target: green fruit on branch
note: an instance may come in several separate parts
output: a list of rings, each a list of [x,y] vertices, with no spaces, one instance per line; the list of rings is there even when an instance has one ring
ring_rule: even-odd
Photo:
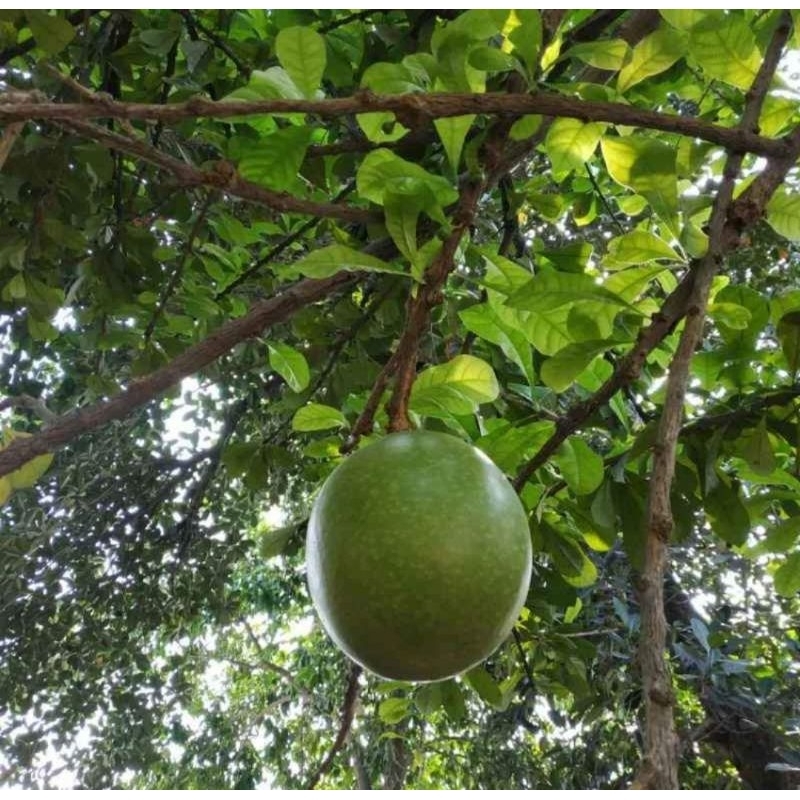
[[[327,479],[314,505],[309,523],[307,546],[308,583],[314,604],[329,635],[351,658],[373,672],[390,679],[420,681],[439,680],[464,671],[487,658],[508,636],[524,603],[530,581],[532,552],[526,512],[502,472],[479,449],[443,433],[419,431],[392,434],[350,456]]]

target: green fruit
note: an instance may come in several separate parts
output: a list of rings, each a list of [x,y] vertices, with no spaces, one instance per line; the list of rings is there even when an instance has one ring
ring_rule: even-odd
[[[308,582],[312,598],[328,634],[353,659],[378,675],[397,680],[436,681],[464,671],[488,657],[508,636],[523,606],[531,575],[531,543],[526,514],[516,494],[500,470],[481,451],[447,434],[422,431],[392,434],[350,456],[327,479],[313,507],[308,529],[307,552]]]

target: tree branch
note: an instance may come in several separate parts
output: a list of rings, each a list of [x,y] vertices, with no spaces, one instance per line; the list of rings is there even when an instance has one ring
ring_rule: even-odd
[[[133,382],[116,396],[60,417],[45,430],[29,438],[17,439],[0,452],[0,477],[16,469],[34,457],[53,451],[80,435],[114,420],[123,418],[134,409],[148,402],[181,380],[208,365],[242,341],[260,334],[267,327],[283,321],[299,309],[323,298],[335,291],[355,282],[357,274],[342,272],[322,280],[304,280],[291,286],[272,298],[256,303],[245,316],[225,323],[205,339],[189,348],[166,365],[147,376]]]
[[[143,335],[144,341],[148,342],[158,321],[161,316],[168,301],[181,279],[187,260],[194,250],[194,242],[198,235],[207,215],[214,193],[209,192],[202,203],[195,221],[187,239],[184,244],[180,258],[167,284],[164,288],[146,328]]]
[[[185,187],[208,186],[223,191],[227,194],[265,206],[282,213],[287,212],[305,214],[320,218],[328,217],[349,222],[366,223],[376,220],[376,215],[369,211],[334,203],[327,203],[304,200],[287,193],[273,191],[239,177],[233,164],[222,160],[215,163],[213,170],[201,170],[162,152],[141,140],[118,134],[92,124],[73,120],[60,122],[61,126],[87,138],[146,160],[175,176]]]
[[[613,374],[592,396],[572,406],[567,413],[558,420],[556,431],[530,460],[519,471],[514,481],[515,488],[519,491],[535,472],[548,461],[566,439],[575,432],[595,413],[610,400],[617,391],[634,381],[639,376],[648,356],[675,327],[688,311],[697,262],[693,262],[692,266],[675,289],[666,299],[660,310],[652,318],[650,325],[640,331],[633,348],[618,361]],[[720,254],[727,254],[737,247],[743,232],[762,220],[767,203],[800,154],[800,126],[786,140],[790,146],[790,151],[786,156],[769,160],[767,166],[730,206],[720,240]]]
[[[320,780],[332,767],[335,757],[344,746],[350,731],[355,713],[358,694],[358,680],[362,671],[361,667],[355,664],[351,664],[349,671],[344,699],[341,714],[341,720],[335,740],[329,751],[321,763],[312,774],[304,788],[308,790],[314,789]]]
[[[664,609],[664,579],[668,564],[668,546],[674,524],[670,495],[692,357],[702,337],[707,303],[713,278],[723,262],[725,251],[724,235],[737,178],[743,161],[742,154],[731,154],[726,163],[721,184],[714,202],[708,227],[709,243],[706,255],[693,266],[694,280],[688,302],[685,324],[669,369],[665,399],[654,448],[647,503],[644,565],[640,583],[641,634],[638,655],[642,678],[645,718],[643,759],[635,784],[637,788],[660,789],[678,789],[679,743],[674,720],[674,690],[665,651],[667,624]],[[742,130],[756,127],[765,95],[791,28],[789,13],[784,12],[747,98],[741,124]]]
[[[18,396],[8,397],[0,400],[0,411],[12,408],[26,408],[32,411],[45,423],[51,423],[57,419],[57,415],[49,409],[42,399],[23,394]]]
[[[15,92],[13,97],[0,98],[0,122],[33,120],[72,122],[96,118],[161,121],[168,123],[199,117],[227,119],[239,116],[302,113],[325,119],[371,112],[393,112],[401,122],[410,120],[412,129],[436,119],[474,114],[517,116],[533,114],[580,119],[585,122],[600,122],[651,129],[701,139],[721,146],[732,152],[749,152],[764,156],[781,157],[787,154],[789,148],[785,140],[763,137],[749,130],[724,127],[698,119],[642,109],[622,103],[591,101],[551,93],[420,93],[396,95],[377,95],[368,90],[362,90],[350,97],[319,100],[213,101],[198,97],[183,103],[159,104],[130,103],[108,100],[100,104],[65,104],[42,101],[27,93]]]
[[[217,35],[214,31],[209,29],[198,20],[191,11],[181,9],[178,13],[198,31],[202,33],[214,46],[227,56],[236,67],[239,73],[247,79],[253,70],[237,56],[222,38]]]

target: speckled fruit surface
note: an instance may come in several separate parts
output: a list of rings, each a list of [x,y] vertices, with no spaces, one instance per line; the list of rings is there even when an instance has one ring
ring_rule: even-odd
[[[505,476],[482,452],[453,436],[432,432],[394,433],[348,457],[329,477],[315,502],[309,522],[307,545],[308,584],[314,604],[329,635],[350,657],[376,674],[392,679],[420,681],[439,680],[461,672],[486,659],[510,633],[525,600],[531,575],[531,541],[525,511]]]

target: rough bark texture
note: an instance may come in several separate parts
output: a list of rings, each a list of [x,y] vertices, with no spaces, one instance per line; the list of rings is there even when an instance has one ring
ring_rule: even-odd
[[[707,254],[694,265],[694,279],[688,300],[686,318],[677,349],[670,365],[665,400],[654,447],[647,506],[644,566],[640,582],[641,633],[638,655],[642,678],[645,717],[643,761],[634,785],[638,788],[655,789],[677,789],[680,746],[674,723],[674,696],[669,666],[665,651],[667,630],[663,590],[668,561],[668,545],[673,526],[670,495],[692,357],[703,336],[705,313],[712,281],[729,249],[725,234],[733,201],[735,182],[742,164],[742,154],[731,154],[727,159],[721,184],[715,199],[708,227],[709,244]],[[783,15],[747,98],[740,128],[747,131],[756,127],[765,95],[790,29],[789,15]]]
[[[306,113],[326,119],[361,113],[393,112],[402,124],[413,130],[432,120],[474,114],[519,116],[533,114],[633,126],[694,137],[722,146],[733,152],[750,152],[765,156],[780,157],[787,153],[786,141],[761,136],[750,131],[724,127],[693,118],[652,111],[620,103],[591,101],[550,93],[448,93],[377,95],[368,90],[363,90],[350,97],[319,100],[286,100],[219,102],[199,98],[167,105],[116,102],[103,97],[94,103],[54,103],[42,98],[32,99],[24,93],[7,93],[0,101],[0,123],[37,119],[45,121],[78,121],[90,119],[108,119],[144,120],[171,123],[195,117],[220,118],[265,114]]]

